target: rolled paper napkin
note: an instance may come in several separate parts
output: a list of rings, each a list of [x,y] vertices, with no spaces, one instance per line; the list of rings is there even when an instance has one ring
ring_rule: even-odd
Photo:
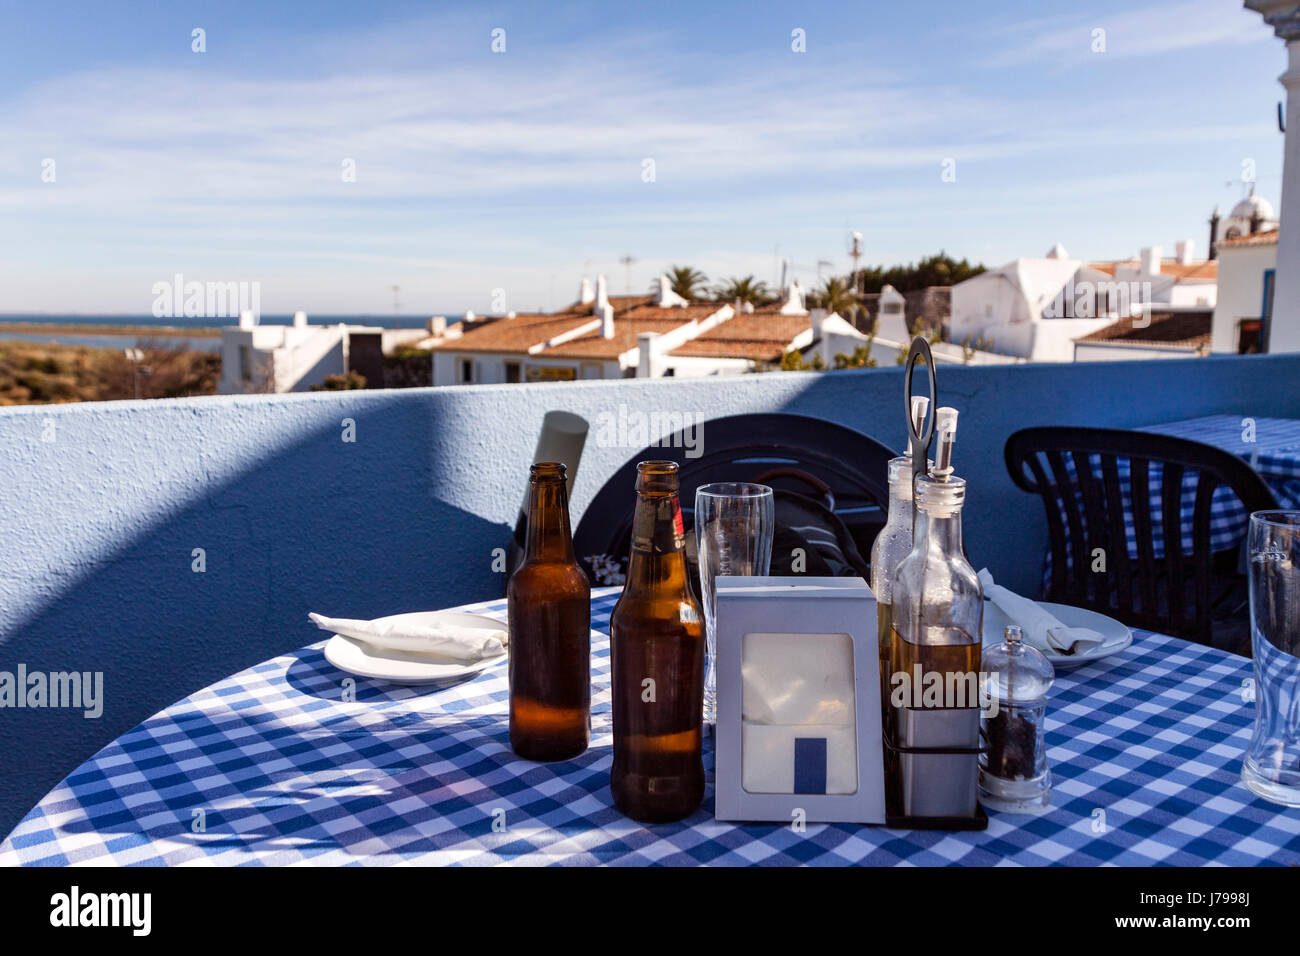
[[[320,628],[361,642],[374,649],[420,654],[437,661],[451,663],[473,663],[499,656],[504,653],[507,631],[470,627],[448,623],[416,624],[390,620],[373,621],[329,618],[310,612],[308,617]]]
[[[1104,635],[1090,628],[1068,627],[1040,605],[995,583],[987,568],[980,571],[978,576],[985,596],[999,607],[1013,623],[1021,627],[1025,640],[1039,650],[1066,655],[1077,654],[1101,645],[1104,641]]]

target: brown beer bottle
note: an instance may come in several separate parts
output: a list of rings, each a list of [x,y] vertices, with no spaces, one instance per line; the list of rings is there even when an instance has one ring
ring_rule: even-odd
[[[529,760],[552,761],[573,758],[588,749],[590,730],[590,583],[573,555],[564,464],[547,462],[532,465],[525,556],[508,581],[508,608],[509,736],[514,753]]]
[[[626,815],[638,821],[653,823],[676,821],[693,813],[703,801],[705,784],[701,749],[705,651],[701,608],[688,583],[676,462],[649,461],[639,463],[632,540],[626,584],[610,620],[612,685],[613,753],[611,788],[615,805]]]

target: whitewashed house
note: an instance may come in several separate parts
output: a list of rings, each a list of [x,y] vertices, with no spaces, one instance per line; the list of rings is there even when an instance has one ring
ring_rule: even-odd
[[[372,386],[382,387],[383,329],[378,327],[338,325],[309,325],[305,312],[295,313],[292,325],[260,325],[252,311],[240,314],[238,326],[222,328],[222,371],[218,386],[219,394],[278,393],[309,390],[312,385],[321,384],[327,376],[346,374],[349,370],[361,372]]]
[[[1221,241],[1217,244],[1218,264],[1218,296],[1213,315],[1211,350],[1217,353],[1239,353],[1245,351],[1268,351],[1270,344],[1266,330],[1271,324],[1275,295],[1278,249],[1278,229],[1273,229],[1262,233],[1241,235]]]
[[[981,340],[983,350],[1038,361],[1072,361],[1073,339],[1106,326],[1115,319],[1108,285],[1112,277],[1084,262],[1071,258],[1059,243],[1043,257],[1023,257],[952,286],[948,341],[956,347]]]

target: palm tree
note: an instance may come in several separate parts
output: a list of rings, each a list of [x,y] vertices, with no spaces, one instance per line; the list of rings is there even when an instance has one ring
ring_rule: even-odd
[[[707,279],[703,273],[688,266],[671,266],[668,273],[670,278],[672,291],[688,301],[694,301],[702,292]]]
[[[732,278],[717,287],[714,292],[715,297],[720,301],[729,303],[737,301],[756,305],[766,301],[769,297],[766,285],[761,281],[756,281],[753,275],[749,275],[742,278]]]
[[[851,318],[857,306],[857,299],[845,279],[831,277],[827,279],[822,289],[817,291],[814,296],[817,306],[826,309],[828,313],[836,313],[847,319]]]

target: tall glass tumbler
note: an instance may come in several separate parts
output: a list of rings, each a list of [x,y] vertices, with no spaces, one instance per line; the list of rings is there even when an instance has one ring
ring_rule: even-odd
[[[1249,532],[1249,581],[1251,628],[1254,665],[1256,718],[1253,736],[1243,762],[1242,781],[1251,791],[1267,800],[1291,807],[1300,807],[1300,512],[1257,512],[1251,516]]]
[[[722,482],[700,486],[696,491],[694,519],[706,630],[706,658],[704,716],[706,722],[715,723],[716,707],[716,597],[715,580],[718,575],[763,576],[769,574],[775,519],[773,491],[769,486],[742,482]]]

